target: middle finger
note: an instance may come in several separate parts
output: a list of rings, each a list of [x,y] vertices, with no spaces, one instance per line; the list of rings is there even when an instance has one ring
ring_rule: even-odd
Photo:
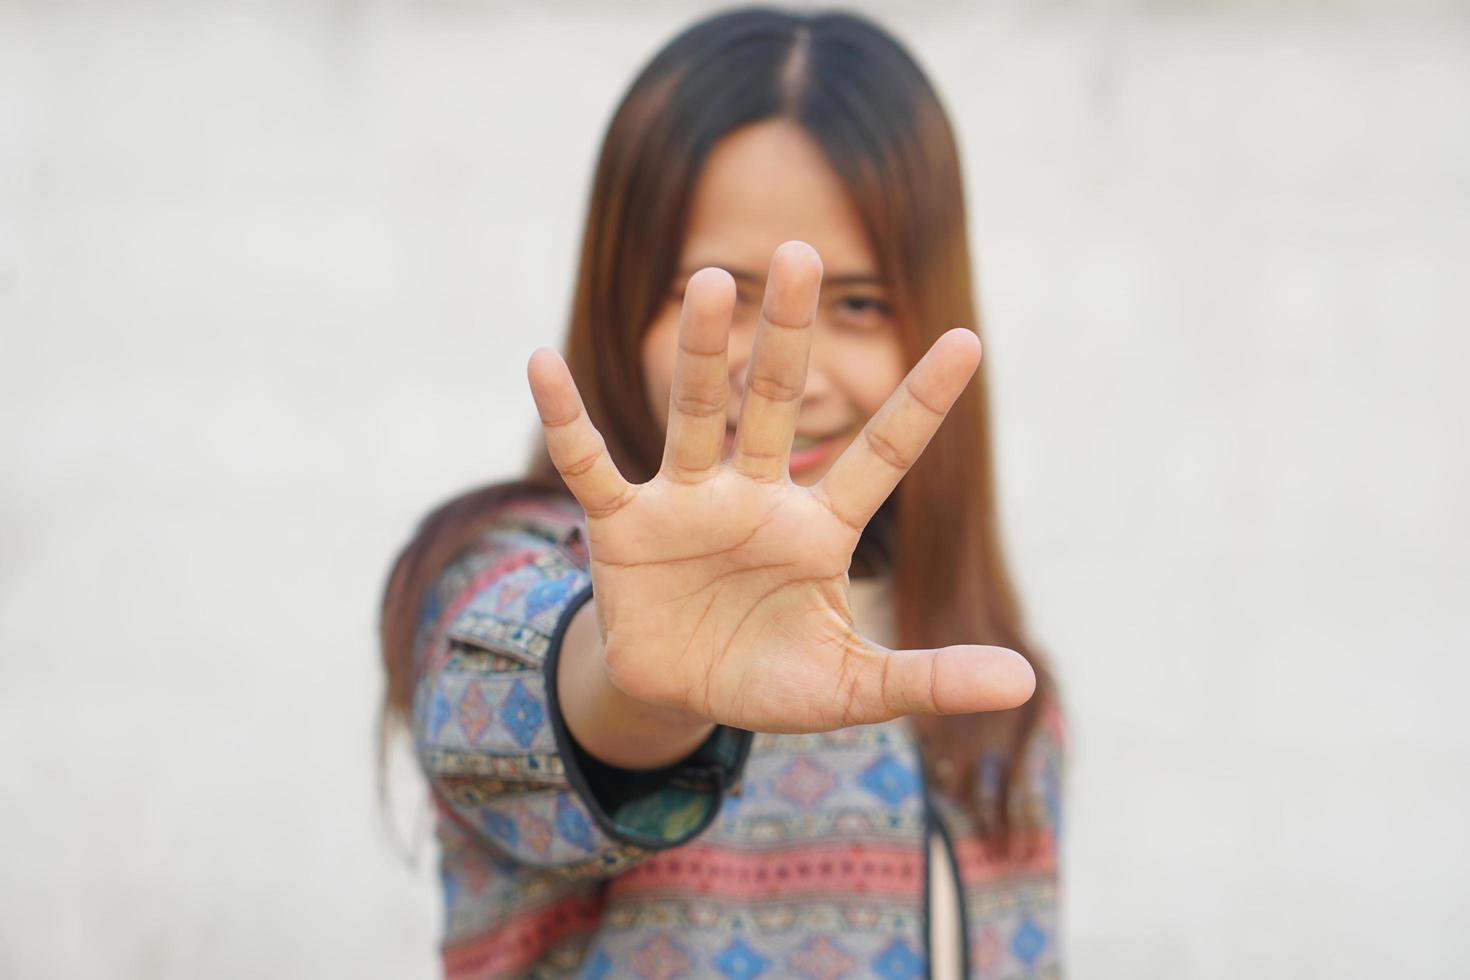
[[[814,319],[823,267],[815,249],[802,241],[789,241],[779,246],[773,254],[746,383],[731,461],[733,467],[753,479],[769,483],[789,478],[789,456],[806,380]]]

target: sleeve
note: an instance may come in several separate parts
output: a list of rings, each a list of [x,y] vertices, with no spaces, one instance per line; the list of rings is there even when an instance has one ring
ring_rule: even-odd
[[[1063,716],[1056,704],[1052,702],[1047,708],[1040,722],[1037,737],[1028,754],[1027,764],[1030,768],[1032,782],[1041,811],[1039,822],[1044,829],[1055,868],[1062,839],[1063,825],[1063,798],[1067,733]]]
[[[965,952],[971,977],[982,980],[1005,977],[1056,977],[1064,974],[1058,850],[1062,823],[1065,732],[1060,712],[1054,703],[1047,705],[1021,757],[1024,791],[1011,798],[1012,850],[998,854],[984,838],[969,809],[944,795],[935,800],[947,821],[957,830],[956,859],[964,883],[962,891],[969,927]],[[996,750],[981,754],[977,791],[993,800],[1003,777],[1004,755]]]
[[[1053,700],[1045,708],[1022,760],[1026,777],[1027,791],[1018,802],[1017,821],[1024,843],[1011,875],[1007,909],[998,922],[1007,940],[1003,949],[1004,975],[1014,968],[1029,976],[1060,976],[1064,970],[1061,910],[1060,846],[1063,823],[1063,792],[1066,733],[1059,706]]]
[[[556,665],[562,639],[572,615],[593,595],[590,574],[572,542],[580,528],[524,518],[500,521],[480,538],[476,548],[442,575],[426,611],[412,725],[418,755],[441,815],[505,861],[571,878],[605,877],[625,869],[653,851],[682,844],[702,833],[718,814],[723,793],[737,792],[752,733],[719,725],[696,751],[680,762],[659,770],[632,771],[601,764],[574,742],[561,715],[555,692]]]

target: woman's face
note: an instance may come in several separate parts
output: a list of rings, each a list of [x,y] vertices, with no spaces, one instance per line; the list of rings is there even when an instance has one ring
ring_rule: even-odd
[[[805,389],[790,460],[791,479],[802,486],[816,483],[902,380],[907,370],[898,331],[869,241],[847,192],[811,138],[793,122],[772,119],[739,129],[720,140],[707,159],[694,190],[687,235],[669,297],[642,339],[641,360],[651,408],[666,433],[684,285],[692,273],[709,265],[732,274],[738,287],[727,357],[731,389],[727,410],[726,456],[730,453],[763,294],[765,275],[776,247],[795,238],[810,244],[821,257],[824,270]]]

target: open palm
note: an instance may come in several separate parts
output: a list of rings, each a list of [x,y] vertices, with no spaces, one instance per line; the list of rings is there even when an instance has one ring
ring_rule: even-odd
[[[847,571],[863,528],[921,453],[977,367],[981,348],[973,332],[956,328],[940,337],[818,483],[806,488],[789,479],[789,456],[805,384],[821,271],[820,259],[810,246],[793,240],[773,254],[732,455],[722,460],[729,388],[726,354],[735,293],[733,279],[719,268],[700,269],[688,282],[682,313],[664,457],[659,472],[647,483],[633,486],[621,476],[588,416],[564,361],[548,347],[534,352],[527,370],[552,461],[586,513],[593,591],[609,679],[630,698],[688,711],[710,721],[761,732],[815,732],[913,714],[960,713],[1013,707],[1031,696],[1035,676],[1021,655],[997,646],[959,645],[930,650],[890,650],[856,634],[849,604]]]

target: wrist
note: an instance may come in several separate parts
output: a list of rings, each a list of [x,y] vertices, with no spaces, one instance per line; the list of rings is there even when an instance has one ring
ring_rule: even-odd
[[[613,684],[607,672],[600,632],[592,599],[576,611],[566,630],[556,666],[558,698],[568,730],[584,750],[604,763],[628,769],[650,769],[665,766],[688,756],[708,737],[715,724],[683,708],[654,704],[634,698]]]

